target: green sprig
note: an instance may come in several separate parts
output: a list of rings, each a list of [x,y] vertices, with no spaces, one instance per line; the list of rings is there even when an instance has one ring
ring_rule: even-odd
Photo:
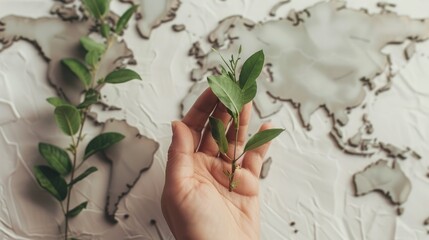
[[[83,202],[71,209],[71,198],[73,187],[78,183],[96,172],[97,168],[92,166],[80,173],[79,168],[93,155],[110,147],[124,139],[122,134],[113,132],[103,133],[97,136],[88,143],[85,149],[84,156],[80,159],[78,153],[86,135],[83,130],[91,107],[99,102],[100,98],[99,90],[105,83],[118,84],[141,78],[138,73],[128,69],[119,69],[111,72],[101,79],[95,79],[98,73],[98,68],[113,41],[117,39],[136,10],[138,6],[133,6],[124,13],[118,21],[114,32],[110,31],[111,27],[109,22],[104,19],[109,12],[110,0],[81,0],[84,8],[98,25],[99,34],[104,37],[102,42],[96,41],[88,36],[80,37],[80,44],[86,52],[84,60],[72,58],[64,58],[61,62],[66,69],[82,82],[84,90],[84,97],[82,101],[75,105],[59,97],[52,97],[47,99],[48,103],[54,106],[54,117],[59,128],[72,142],[65,148],[46,143],[39,143],[39,151],[42,158],[47,162],[48,166],[42,165],[34,167],[34,175],[38,184],[58,201],[64,213],[65,221],[64,240],[77,238],[68,238],[69,232],[69,219],[78,216],[88,205],[88,201]]]
[[[234,155],[227,158],[231,160],[231,170],[224,170],[224,174],[228,177],[229,183],[229,191],[233,191],[238,186],[238,182],[234,179],[235,173],[238,167],[236,162],[247,152],[253,150],[272,140],[284,131],[284,129],[271,129],[260,132],[252,136],[246,144],[243,152],[237,157],[237,140],[239,129],[239,125],[240,113],[244,105],[252,101],[256,95],[257,91],[257,85],[256,81],[260,74],[264,66],[265,57],[262,50],[255,53],[246,60],[242,66],[238,79],[236,76],[238,64],[242,50],[240,45],[237,57],[231,56],[228,62],[219,54],[224,64],[221,67],[221,75],[215,76],[209,76],[207,80],[210,87],[213,92],[227,109],[233,120],[232,128],[234,127],[236,137],[236,141],[234,145]],[[220,152],[224,154],[228,153],[228,144],[225,135],[225,128],[221,121],[214,118],[210,118],[211,133],[217,144]]]

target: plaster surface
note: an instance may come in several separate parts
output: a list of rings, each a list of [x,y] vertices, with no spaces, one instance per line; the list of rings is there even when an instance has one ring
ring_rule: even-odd
[[[150,11],[150,4],[143,0],[139,4],[148,7],[140,11],[154,13],[147,18],[133,19],[106,64],[106,70],[128,63],[137,62],[131,68],[140,73],[144,80],[119,86],[105,86],[102,90],[103,104],[93,109],[94,121],[86,127],[89,139],[102,131],[100,124],[113,120],[127,124],[123,128],[148,140],[157,151],[138,166],[147,170],[123,180],[134,184],[129,193],[111,208],[117,222],[113,224],[104,216],[115,168],[101,155],[94,156],[90,162],[100,170],[79,185],[72,201],[78,203],[90,198],[89,206],[79,217],[71,221],[71,230],[82,239],[160,239],[150,221],[155,218],[165,239],[173,239],[162,216],[160,205],[167,151],[171,139],[170,121],[181,117],[202,90],[206,88],[205,76],[220,63],[219,57],[209,52],[212,47],[220,47],[222,54],[236,53],[239,45],[243,46],[243,58],[258,49],[264,49],[268,60],[260,86],[250,131],[255,132],[262,122],[270,121],[288,131],[273,143],[267,157],[270,161],[261,184],[261,239],[405,239],[428,239],[427,228],[424,224],[429,215],[425,206],[429,199],[428,183],[429,119],[429,48],[428,35],[429,3],[417,0],[393,1],[379,5],[374,0],[337,2],[312,0],[298,1],[253,0],[233,1],[208,0],[159,1],[155,11]],[[81,15],[76,9],[77,2],[2,0],[0,4],[0,107],[0,151],[3,157],[0,172],[0,238],[5,239],[58,239],[63,216],[53,199],[38,187],[31,171],[33,166],[42,162],[37,151],[37,143],[41,141],[66,145],[67,141],[55,126],[51,107],[44,99],[59,94],[79,99],[79,87],[70,92],[62,91],[60,73],[55,66],[64,53],[77,54],[70,42],[78,39],[69,29],[87,35],[90,23],[64,22],[58,16],[72,20]],[[365,189],[363,197],[352,180],[363,173],[375,185]],[[410,184],[409,191],[399,191],[396,203],[400,203],[400,211],[383,190],[394,191],[402,183]],[[112,0],[113,18],[129,7],[129,1]],[[19,28],[8,29],[7,24],[18,20]],[[379,174],[400,176],[380,180]],[[388,164],[374,170],[375,162]],[[38,47],[24,40],[33,40],[39,43]],[[69,44],[62,45],[60,40],[65,38]],[[117,160],[127,157],[118,153]],[[383,193],[373,193],[380,187]],[[146,34],[141,33],[143,22]]]

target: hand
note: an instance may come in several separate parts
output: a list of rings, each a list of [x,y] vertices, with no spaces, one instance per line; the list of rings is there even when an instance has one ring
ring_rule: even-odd
[[[269,144],[264,145],[246,153],[240,161],[242,167],[236,171],[235,178],[239,184],[233,192],[228,191],[229,182],[223,171],[231,169],[231,164],[227,157],[218,158],[218,148],[208,128],[204,130],[209,116],[213,112],[212,116],[227,124],[230,119],[225,107],[221,104],[211,90],[207,89],[199,98],[182,121],[172,122],[172,128],[173,134],[172,141],[169,151],[166,172],[166,180],[162,197],[162,208],[164,216],[174,236],[179,240],[183,239],[190,240],[201,240],[212,239],[216,240],[259,239],[259,176],[263,160]],[[239,133],[237,138],[238,146],[238,151],[242,151],[246,140],[248,126],[252,108],[251,104],[247,104],[242,111],[239,125]],[[235,131],[231,128],[227,134],[230,150],[234,148],[235,136]],[[263,124],[261,130],[269,129],[269,124]]]

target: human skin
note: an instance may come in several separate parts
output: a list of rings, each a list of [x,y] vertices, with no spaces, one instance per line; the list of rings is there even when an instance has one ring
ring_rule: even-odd
[[[239,184],[233,192],[228,191],[229,182],[223,171],[231,168],[231,164],[227,157],[219,157],[218,148],[209,130],[205,129],[207,118],[211,115],[227,124],[231,118],[225,107],[221,104],[211,90],[207,89],[198,99],[183,119],[172,123],[172,142],[169,149],[165,183],[161,201],[163,214],[173,234],[177,240],[216,240],[259,239],[260,233],[259,176],[264,157],[269,147],[269,143],[246,153],[239,161],[241,168],[236,171],[235,178]],[[240,117],[239,132],[237,139],[239,154],[244,147],[252,108],[250,103],[243,107]],[[235,129],[229,128],[227,135],[229,146],[228,156],[232,158],[235,141]],[[270,124],[263,124],[259,130],[265,130],[270,128]]]

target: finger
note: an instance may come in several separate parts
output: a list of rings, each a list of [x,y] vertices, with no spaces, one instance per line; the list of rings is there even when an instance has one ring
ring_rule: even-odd
[[[182,122],[186,124],[191,131],[193,138],[193,142],[196,148],[200,142],[201,132],[203,130],[209,116],[218,102],[217,98],[209,88],[202,93],[182,120]]]
[[[218,146],[211,133],[210,125],[208,125],[205,130],[203,134],[199,150],[200,151],[212,156],[216,156],[218,154],[219,150]],[[212,117],[213,117],[223,122],[224,125],[226,129],[231,117],[228,112],[226,107],[221,103],[218,103],[218,104],[212,115]]]
[[[181,179],[188,177],[193,175],[193,165],[192,156],[194,152],[195,146],[192,141],[193,136],[191,131],[184,123],[179,121],[172,122],[172,142],[169,148],[168,153],[168,159],[166,169],[166,181]]]
[[[236,130],[233,124],[232,124],[227,133],[227,138],[229,143],[228,146],[228,150],[227,155],[232,159],[235,157],[239,156],[241,153],[247,138],[247,133],[250,120],[251,116],[252,107],[252,103],[247,103],[243,108],[240,114],[239,125],[239,130],[237,135]],[[236,144],[237,144],[237,148],[238,149],[234,150]],[[235,153],[236,156],[234,156],[234,151]]]
[[[253,175],[259,178],[260,173],[264,158],[265,158],[266,153],[268,150],[271,142],[268,142],[261,146],[246,153],[243,158],[242,167],[249,170]],[[259,132],[266,130],[271,128],[273,126],[269,123],[264,123],[260,128]]]

